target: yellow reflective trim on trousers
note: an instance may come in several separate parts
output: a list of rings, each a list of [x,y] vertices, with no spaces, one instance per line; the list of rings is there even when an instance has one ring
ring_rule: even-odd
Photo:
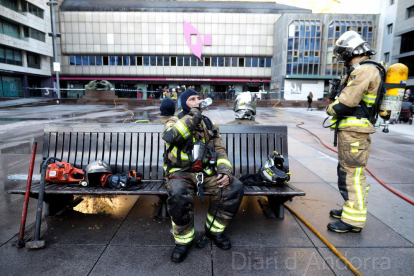
[[[206,223],[206,227],[211,230],[209,231],[212,232],[217,233],[221,233],[225,230],[224,229],[220,229],[213,226],[210,228],[210,225],[207,221]]]
[[[342,215],[342,217],[356,222],[365,222],[366,220],[366,216],[364,217],[358,217],[349,215],[343,212]]]
[[[362,195],[361,182],[360,184],[361,178],[361,173],[362,169],[363,168],[359,167],[357,169],[356,167],[354,178],[354,185],[357,198],[359,206],[359,209],[362,210],[364,209],[363,197]]]
[[[204,169],[204,172],[208,175],[209,175],[213,174],[214,170],[213,170],[208,167]]]
[[[216,220],[215,219],[213,224],[214,226],[215,227],[219,229],[224,230],[226,226],[222,224],[221,224]],[[213,216],[211,216],[208,212],[207,215],[207,219],[208,221],[206,222],[210,222],[210,225],[213,220],[214,219]]]
[[[359,150],[357,149],[352,149],[351,152],[354,153],[358,153]]]
[[[343,206],[343,211],[345,211],[347,213],[352,215],[353,214],[366,215],[367,213],[367,209],[361,210],[357,210],[352,208],[346,207],[348,206]]]
[[[181,160],[188,161],[189,159],[188,154],[185,153],[181,151]],[[172,152],[173,156],[177,158],[177,154],[178,148],[176,147],[174,147],[171,152]]]
[[[170,168],[169,173],[171,173],[182,170],[182,168]],[[164,171],[166,171],[167,167],[168,166],[163,166]]]
[[[349,144],[354,147],[359,147],[360,145],[359,141],[352,143]]]
[[[221,165],[219,164],[224,164],[232,168],[232,166],[229,160],[221,158],[222,159],[218,159],[217,162],[217,166]]]
[[[180,238],[182,239],[194,237],[195,233],[195,229],[193,227],[192,230],[188,233],[183,235],[179,235],[173,234],[175,238]]]
[[[177,129],[184,139],[187,139],[191,134],[186,125],[180,120],[178,120],[174,125],[173,127]]]

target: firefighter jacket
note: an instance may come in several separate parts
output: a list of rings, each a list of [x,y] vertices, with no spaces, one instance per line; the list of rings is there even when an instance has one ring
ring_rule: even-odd
[[[365,115],[356,115],[357,109],[362,110],[361,103],[362,101],[368,108],[374,105],[381,81],[380,72],[375,66],[366,64],[359,65],[361,64],[354,65],[354,69],[350,74],[345,87],[341,92],[339,97],[332,103],[326,109],[327,114],[333,116],[332,124],[339,119],[338,129],[341,130],[363,133],[375,133],[375,129],[374,127]],[[367,60],[370,57],[362,57],[360,62]],[[346,82],[346,77],[343,77],[342,82]],[[334,124],[331,128],[335,128]]]
[[[163,165],[167,175],[179,171],[190,171],[192,166],[188,153],[183,151],[189,143],[193,143],[197,141],[202,141],[214,149],[217,156],[217,161],[216,166],[208,166],[204,167],[204,172],[208,175],[212,175],[216,172],[219,174],[225,174],[229,176],[231,183],[233,167],[228,158],[226,150],[217,125],[213,123],[211,131],[209,130],[201,114],[201,111],[193,107],[187,115],[182,112],[177,115],[172,117],[165,123],[162,138],[166,142],[167,154],[166,158],[169,160]],[[166,171],[169,165],[170,166],[169,171]]]
[[[173,91],[171,94],[171,100],[172,98],[175,102],[177,99],[177,93]]]

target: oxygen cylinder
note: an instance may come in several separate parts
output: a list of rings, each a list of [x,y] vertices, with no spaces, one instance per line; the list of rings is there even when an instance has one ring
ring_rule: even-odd
[[[405,64],[397,63],[390,66],[387,71],[386,75],[385,84],[386,88],[388,83],[399,88],[388,88],[381,105],[379,114],[382,119],[386,122],[386,126],[383,131],[388,133],[387,123],[391,120],[397,120],[400,114],[404,92],[404,88],[406,84],[408,77],[408,68]]]

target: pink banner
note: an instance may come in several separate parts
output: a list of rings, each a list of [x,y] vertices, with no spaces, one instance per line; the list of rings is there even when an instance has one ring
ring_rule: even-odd
[[[131,78],[109,77],[60,77],[60,80],[89,80],[87,81],[96,80],[121,81],[168,81],[173,82],[177,81],[190,82],[258,82],[269,83],[271,79],[248,79],[226,78],[150,78],[152,77],[146,78]]]

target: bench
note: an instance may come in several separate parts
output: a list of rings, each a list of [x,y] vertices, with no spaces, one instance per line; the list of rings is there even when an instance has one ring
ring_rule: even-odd
[[[46,184],[44,197],[45,207],[45,214],[52,215],[68,205],[76,196],[104,196],[127,195],[155,195],[160,198],[154,216],[167,217],[165,202],[167,198],[167,192],[164,187],[163,158],[165,147],[161,135],[164,125],[132,124],[79,124],[63,123],[61,124],[46,124],[44,129],[43,148],[42,156],[44,161],[48,157],[56,157],[73,164],[75,167],[84,169],[90,162],[100,159],[109,163],[114,173],[122,172],[128,169],[133,169],[142,173],[143,185],[142,189],[132,191],[109,189],[101,187],[82,187],[77,184]],[[245,174],[252,174],[257,173],[263,163],[267,160],[268,154],[276,150],[285,157],[285,166],[288,167],[287,126],[239,125],[220,125],[220,131],[228,152],[229,159],[233,165],[235,177],[239,177]],[[296,196],[304,196],[306,193],[290,185],[266,187],[262,186],[245,186],[245,196],[262,196],[267,197],[267,202],[261,204],[266,215],[272,217],[284,218],[284,203]],[[30,197],[37,198],[39,191],[39,182],[33,182]],[[25,188],[12,188],[7,191],[11,194],[25,194]]]

